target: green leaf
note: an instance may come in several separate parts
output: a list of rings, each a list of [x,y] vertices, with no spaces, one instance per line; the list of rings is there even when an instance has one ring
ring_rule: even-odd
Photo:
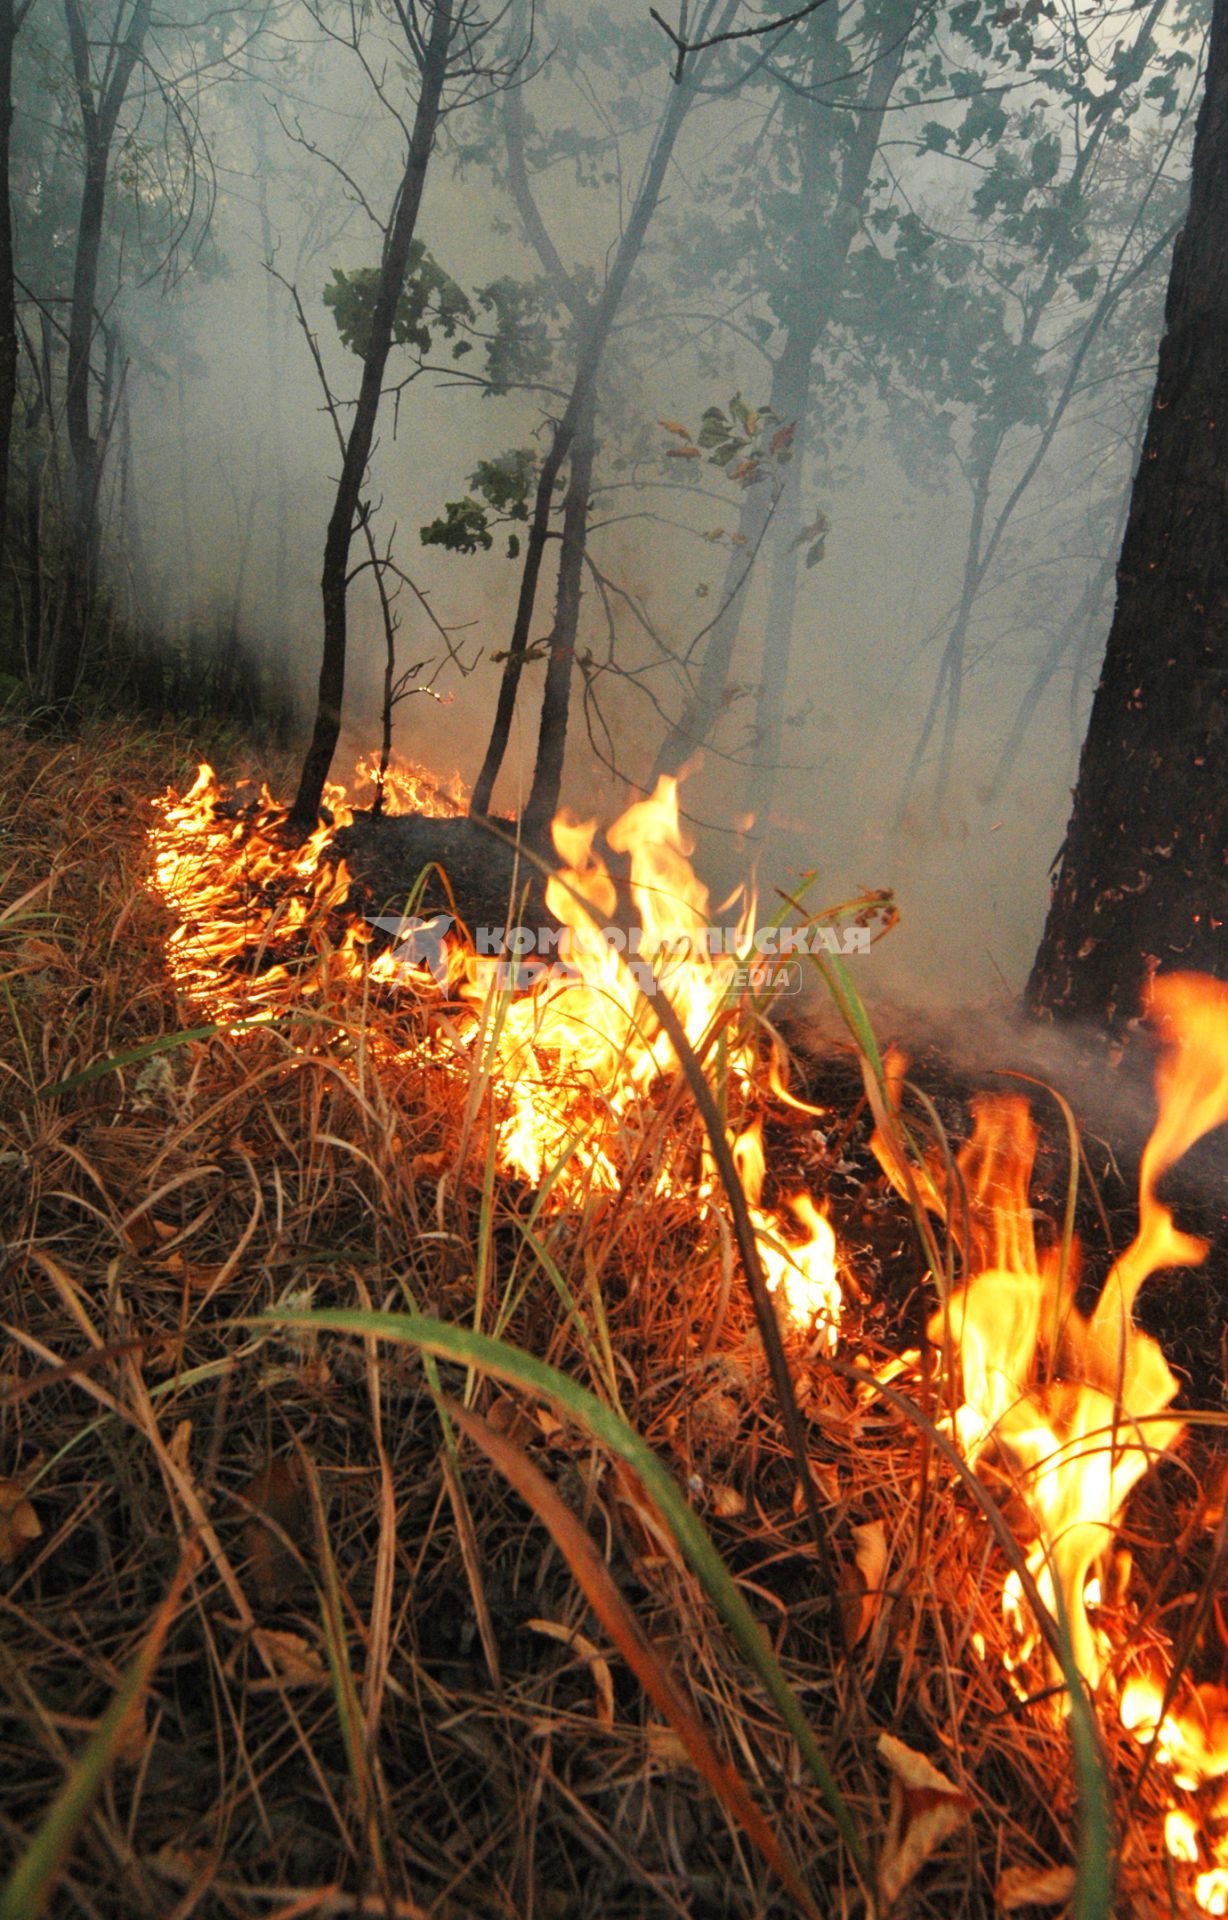
[[[481,503],[469,496],[446,502],[444,515],[419,528],[422,544],[441,546],[452,551],[469,554],[482,550],[489,550],[493,543],[487,512]]]
[[[430,254],[421,240],[412,241],[405,279],[393,316],[392,343],[412,346],[421,356],[429,353],[436,331],[451,340],[461,324],[474,320],[474,308],[460,287]],[[332,313],[343,343],[361,358],[369,349],[374,315],[382,277],[380,268],[360,268],[347,271],[336,268],[323,293],[323,303]]]

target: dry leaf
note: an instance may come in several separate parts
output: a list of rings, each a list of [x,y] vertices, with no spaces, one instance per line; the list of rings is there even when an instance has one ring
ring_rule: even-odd
[[[886,1840],[879,1862],[879,1891],[881,1907],[885,1913],[933,1853],[969,1819],[973,1804],[969,1796],[957,1789],[923,1756],[888,1734],[881,1734],[876,1747],[893,1774]]]
[[[32,1505],[18,1482],[0,1478],[0,1566],[12,1563],[28,1545],[41,1536],[42,1526]]]
[[[488,1423],[499,1433],[506,1434],[521,1446],[527,1445],[534,1437],[534,1424],[529,1414],[519,1401],[506,1394],[499,1394],[493,1400],[486,1415]]]
[[[532,1618],[525,1623],[530,1629],[553,1639],[575,1650],[589,1665],[597,1696],[596,1717],[599,1725],[607,1729],[613,1726],[613,1694],[612,1679],[608,1662],[593,1642],[580,1632],[545,1618]]]
[[[547,1441],[554,1440],[562,1431],[562,1421],[547,1408],[538,1406],[534,1410],[533,1416],[541,1434]]]
[[[885,1529],[881,1522],[875,1521],[852,1528],[855,1544],[855,1569],[847,1569],[841,1578],[841,1613],[846,1645],[852,1648],[867,1634],[880,1609],[888,1562],[888,1550]]]
[[[672,1727],[660,1722],[650,1721],[645,1725],[644,1732],[650,1762],[664,1769],[692,1768],[692,1763],[684,1743]]]
[[[1027,1906],[1051,1906],[1064,1904],[1072,1895],[1075,1883],[1075,1873],[1071,1867],[1053,1867],[1040,1871],[1017,1867],[1004,1870],[997,1887],[997,1900],[1000,1911],[1011,1912]]]
[[[205,1292],[212,1288],[225,1270],[225,1263],[217,1263],[204,1266],[185,1266],[183,1272],[188,1284],[194,1291]]]
[[[308,1547],[311,1532],[309,1507],[298,1462],[293,1457],[282,1456],[275,1459],[242,1490],[240,1497],[253,1511],[243,1527],[243,1539],[258,1599],[264,1607],[275,1607],[294,1597],[303,1575],[292,1546]]]
[[[269,1662],[283,1685],[289,1687],[325,1685],[329,1679],[328,1672],[318,1652],[304,1636],[288,1631],[257,1628],[252,1629],[251,1639],[257,1651]],[[252,1691],[273,1690],[275,1683],[272,1678],[252,1680]]]

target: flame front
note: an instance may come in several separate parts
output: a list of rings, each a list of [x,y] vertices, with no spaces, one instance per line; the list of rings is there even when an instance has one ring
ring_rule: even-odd
[[[774,1064],[738,1013],[739,960],[709,947],[709,893],[694,872],[679,821],[676,782],[664,778],[652,796],[630,807],[608,831],[609,845],[627,858],[634,924],[618,935],[618,891],[595,847],[596,825],[559,817],[552,830],[561,868],[547,882],[546,904],[560,928],[556,964],[541,965],[524,990],[509,990],[509,961],[452,944],[448,984],[465,1011],[443,1031],[455,1064],[490,1074],[501,1163],[537,1187],[548,1181],[560,1199],[617,1191],[637,1157],[679,1063],[651,1002],[658,991],[667,997],[692,1047],[709,1063],[720,1049],[729,1109],[742,1115],[737,1149],[765,1270],[791,1318],[806,1327],[818,1321],[833,1342],[841,1308],[834,1233],[808,1193],[788,1197],[779,1216],[761,1206],[764,1170],[757,1115],[765,1087],[779,1087]],[[331,788],[324,797],[333,821],[296,846],[286,836],[286,815],[263,790],[258,804],[240,811],[228,806],[210,769],[204,766],[183,801],[166,795],[152,836],[154,882],[177,918],[168,953],[176,982],[220,1017],[268,1016],[334,973],[382,984],[404,980],[404,968],[389,950],[371,958],[367,928],[346,908],[351,877],[328,849],[334,832],[354,818],[343,788]],[[435,789],[411,768],[394,765],[384,787],[386,810],[457,811],[460,788]],[[669,1145],[658,1157],[658,1192],[693,1191],[703,1213],[715,1203],[711,1166],[671,1160]],[[751,1136],[760,1140],[758,1168],[748,1159]],[[374,764],[364,761],[358,776],[373,784]],[[421,974],[415,983],[425,994],[435,983]]]
[[[1031,1519],[1026,1569],[1050,1614],[1065,1613],[1079,1670],[1172,1783],[1164,1843],[1207,1913],[1228,1915],[1228,1690],[1178,1674],[1152,1636],[1145,1653],[1113,1639],[1119,1609],[1102,1604],[1129,1557],[1110,1553],[1130,1491],[1184,1430],[1171,1408],[1178,1386],[1158,1345],[1133,1320],[1139,1290],[1156,1271],[1200,1263],[1207,1246],[1179,1230],[1156,1191],[1163,1176],[1204,1134],[1228,1121],[1228,986],[1178,974],[1156,980],[1152,1012],[1164,1045],[1157,1076],[1159,1119],[1141,1162],[1138,1234],[1112,1268],[1089,1316],[1075,1305],[1078,1247],[1038,1249],[1029,1194],[1037,1137],[1025,1099],[982,1096],[953,1183],[940,1157],[906,1171],[894,1135],[876,1131],[873,1144],[891,1179],[944,1219],[962,1257],[962,1280],[929,1323],[930,1342],[953,1356],[959,1371],[948,1427],[967,1458],[1007,1472]],[[790,1319],[834,1345],[841,1307],[835,1234],[806,1192],[765,1207],[763,1113],[779,1086],[771,1053],[739,1013],[739,959],[709,944],[710,904],[680,827],[675,783],[666,780],[609,828],[608,843],[627,860],[631,915],[596,847],[596,825],[560,817],[553,829],[560,867],[547,883],[546,902],[560,929],[556,963],[509,987],[506,962],[453,944],[447,969],[448,1016],[419,1041],[445,1069],[480,1074],[489,1087],[500,1164],[563,1203],[617,1190],[633,1175],[657,1194],[692,1194],[701,1221],[717,1203],[713,1165],[690,1133],[657,1126],[678,1077],[678,1060],[653,1003],[663,993],[710,1076],[719,1056],[731,1144],[768,1281]],[[168,954],[176,981],[221,1020],[266,1018],[337,979],[377,985],[405,980],[394,953],[375,953],[330,840],[353,813],[340,787],[325,796],[334,822],[294,845],[268,792],[242,811],[227,803],[206,766],[187,796],[166,796],[152,839],[154,882],[177,919]],[[1009,1674],[1022,1697],[1040,1637],[1020,1579],[1012,1572],[1003,1591]],[[409,769],[384,783],[386,810],[457,811],[460,789],[434,793]],[[888,1093],[898,1105],[905,1062],[888,1057]],[[397,1058],[389,1035],[372,1030],[370,1044]],[[424,972],[415,981],[424,998],[442,991]],[[753,925],[746,907],[739,951]]]
[[[1170,1690],[1166,1671],[1118,1677],[1126,1653],[1098,1620],[1107,1560],[1127,1497],[1151,1464],[1181,1436],[1183,1422],[1166,1414],[1178,1387],[1158,1344],[1133,1322],[1139,1288],[1158,1270],[1201,1263],[1207,1244],[1179,1231],[1155,1191],[1161,1178],[1203,1135],[1228,1120],[1228,987],[1200,976],[1171,975],[1155,981],[1152,1011],[1165,1048],[1157,1072],[1158,1120],[1141,1162],[1139,1231],[1109,1273],[1089,1319],[1074,1305],[1077,1247],[1064,1271],[1058,1246],[1038,1257],[1028,1196],[1037,1138],[1026,1102],[1016,1096],[986,1096],[974,1104],[975,1132],[957,1159],[967,1214],[944,1203],[944,1169],[935,1157],[918,1182],[927,1207],[945,1217],[964,1254],[968,1277],[930,1322],[929,1338],[957,1355],[961,1396],[950,1424],[970,1464],[993,1452],[1026,1500],[1036,1534],[1026,1564],[1046,1607],[1056,1616],[1059,1589],[1078,1668],[1091,1685],[1117,1695],[1121,1723],[1141,1742],[1155,1741],[1155,1758],[1185,1794],[1228,1774],[1228,1695],[1222,1687],[1194,1686],[1183,1674]],[[1172,1858],[1205,1867],[1195,1878],[1195,1897],[1210,1914],[1228,1913],[1228,1837],[1220,1841],[1184,1807],[1173,1806],[1164,1830]],[[1021,1670],[1035,1649],[1038,1635],[1017,1574],[1007,1577],[1003,1604],[1012,1646],[1008,1664],[1023,1695]],[[894,1143],[876,1132],[875,1149],[890,1178],[903,1185]],[[898,1100],[904,1062],[892,1061],[889,1086]]]

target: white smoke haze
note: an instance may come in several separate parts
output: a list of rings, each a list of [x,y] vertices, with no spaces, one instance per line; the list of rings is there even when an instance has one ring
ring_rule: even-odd
[[[719,894],[753,853],[764,898],[814,868],[814,906],[872,887],[893,890],[901,923],[856,969],[870,1002],[1006,1006],[1021,989],[1040,931],[1111,607],[1111,589],[1085,621],[1074,685],[1069,656],[1042,695],[1009,778],[994,790],[1004,744],[1035,669],[1115,537],[1111,505],[1127,488],[1133,454],[1129,425],[1152,381],[1156,338],[1124,339],[1060,429],[1004,543],[972,621],[951,775],[937,796],[938,733],[901,801],[961,582],[971,497],[954,461],[900,464],[893,396],[863,375],[863,411],[827,464],[812,459],[803,494],[830,522],[823,559],[799,575],[782,769],[769,815],[750,844],[736,837],[767,598],[767,565],[759,567],[744,612],[732,677],[744,691],[682,791],[700,843],[697,864]],[[337,443],[288,289],[264,265],[295,285],[344,414],[359,371],[321,298],[332,272],[375,265],[380,239],[339,174],[301,143],[332,153],[384,213],[402,160],[398,136],[343,47],[322,45],[301,8],[278,16],[287,62],[268,61],[255,84],[230,89],[210,132],[221,181],[213,234],[218,270],[119,294],[116,306],[143,356],[132,377],[133,474],[157,622],[171,635],[233,627],[296,693],[304,735],[320,659],[320,555],[338,462]],[[756,116],[741,98],[702,106],[688,128],[603,380],[607,421],[596,472],[594,555],[680,651],[717,608],[728,548],[700,535],[737,524],[739,490],[711,468],[700,477],[717,501],[667,489],[664,419],[697,429],[705,406],[765,402],[770,371],[734,327],[674,316],[675,239]],[[418,528],[466,492],[475,462],[521,444],[544,447],[539,398],[525,392],[487,399],[446,371],[423,373],[385,402],[366,497],[379,504],[375,527],[449,632],[461,673],[410,591],[400,594],[399,666],[420,662],[440,700],[415,694],[396,710],[395,748],[407,757],[471,782],[483,753],[520,576],[499,528],[490,554],[460,555],[421,545]],[[539,274],[509,197],[478,158],[457,167],[458,148],[484,124],[477,108],[451,118],[428,180],[419,235],[467,292],[504,274]],[[638,691],[605,681],[606,738],[594,754],[579,693],[573,701],[564,800],[575,812],[613,818],[648,778],[666,723]],[[567,266],[594,285],[604,272],[652,131],[650,117],[608,154],[608,181],[583,190],[561,156],[534,178],[541,208]],[[583,91],[550,76],[553,21],[573,27],[586,10],[560,6],[541,17],[525,109],[548,132],[615,119],[617,48]],[[377,741],[385,636],[369,577],[353,586],[346,714],[337,775]],[[531,780],[543,667],[527,669],[496,806],[514,812]],[[970,233],[968,202],[932,156],[918,163],[907,192],[935,224]],[[994,486],[999,504],[1022,471],[1036,437],[1020,431]],[[603,650],[606,618],[592,580],[586,581],[583,645]],[[629,665],[650,652],[624,601],[617,604],[618,643]],[[655,115],[669,91],[665,59],[635,86]],[[671,719],[681,705],[678,679],[662,672],[649,683]],[[851,355],[819,352],[831,382],[857,379]],[[1158,331],[1167,254],[1151,273],[1150,323]],[[550,630],[552,574],[538,598],[534,638]],[[740,323],[755,301],[749,261],[744,302],[714,296]],[[1186,152],[1176,145],[1164,178],[1177,194]],[[1070,314],[1056,313],[1045,337],[1055,355]],[[616,470],[607,457],[633,441],[640,459]],[[626,487],[636,472],[655,484],[637,494]],[[612,745],[620,779],[601,762]],[[394,352],[393,381],[410,371]]]

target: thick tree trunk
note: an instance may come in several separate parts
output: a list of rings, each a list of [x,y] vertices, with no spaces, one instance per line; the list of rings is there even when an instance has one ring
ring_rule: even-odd
[[[564,511],[553,630],[551,634],[534,775],[521,826],[522,837],[531,845],[547,850],[550,825],[558,809],[565,755],[571,690],[582,593],[582,582],[595,451],[592,397],[581,416],[573,445]]]
[[[1084,747],[1072,813],[1046,926],[1025,996],[1033,1011],[1088,1020],[1120,1034],[1139,1013],[1147,979],[1156,969],[1197,968],[1228,977],[1228,780],[1228,275],[1228,0],[1214,0],[1205,95],[1195,137],[1189,216],[1174,253],[1154,403],[1134,489],[1118,574],[1117,604]]]
[[[402,294],[430,158],[433,150],[455,23],[453,0],[435,0],[407,161],[385,243],[358,395],[326,536],[321,581],[323,612],[323,648],[315,721],[290,819],[295,826],[310,829],[315,825],[340,732],[346,668],[349,554],[360,508],[360,494],[372,446],[398,303]]]

